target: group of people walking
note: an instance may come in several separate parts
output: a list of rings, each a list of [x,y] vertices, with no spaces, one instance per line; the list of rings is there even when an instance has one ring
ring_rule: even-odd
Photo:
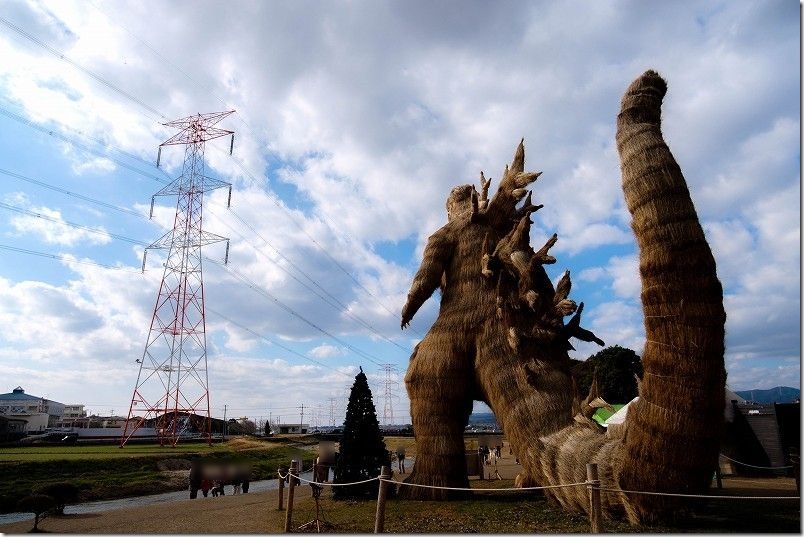
[[[502,457],[501,453],[502,449],[502,445],[497,445],[493,448],[486,446],[481,446],[480,450],[483,456],[484,462],[487,465],[496,464],[497,460]]]
[[[235,467],[203,464],[199,461],[193,461],[189,476],[190,499],[197,499],[199,490],[205,498],[211,493],[213,497],[225,496],[225,486],[232,485],[232,495],[248,493],[250,485],[250,469],[243,467]]]

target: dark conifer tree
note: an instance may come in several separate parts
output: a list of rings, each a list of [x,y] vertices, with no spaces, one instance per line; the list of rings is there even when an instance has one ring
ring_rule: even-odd
[[[361,368],[351,389],[340,444],[340,448],[334,471],[334,483],[349,483],[363,481],[378,476],[382,466],[390,466],[390,457],[380,430],[372,395],[366,377]],[[334,499],[362,497],[376,497],[379,481],[373,481],[362,485],[333,487],[333,495]]]
[[[576,379],[580,396],[585,398],[588,393],[593,379],[597,374],[598,388],[602,397],[610,404],[625,404],[638,395],[636,376],[642,378],[643,368],[640,356],[630,349],[615,345],[606,348],[591,356],[584,362],[578,362],[573,369],[573,375]]]

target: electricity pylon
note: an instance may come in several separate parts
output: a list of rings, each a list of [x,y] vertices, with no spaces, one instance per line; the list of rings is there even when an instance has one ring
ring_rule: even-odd
[[[393,425],[394,420],[392,400],[397,397],[393,390],[399,383],[395,380],[397,371],[396,367],[394,365],[385,363],[387,364],[381,364],[382,370],[385,374],[383,398],[384,398],[383,417],[383,426]]]
[[[205,141],[232,134],[231,154],[234,139],[232,131],[213,127],[233,111],[199,114],[163,124],[181,130],[159,146],[158,167],[163,145],[185,145],[185,157],[181,175],[152,196],[151,217],[155,196],[177,196],[173,228],[145,249],[143,260],[143,270],[148,249],[167,249],[168,253],[145,347],[131,401],[129,413],[120,440],[120,448],[149,420],[153,420],[160,444],[174,446],[188,425],[194,425],[211,444],[211,423],[208,379],[201,246],[227,240],[225,263],[228,262],[228,239],[202,230],[203,193],[228,186],[231,201],[231,184],[204,175]]]

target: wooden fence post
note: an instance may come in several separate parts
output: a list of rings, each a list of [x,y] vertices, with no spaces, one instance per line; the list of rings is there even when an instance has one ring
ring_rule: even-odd
[[[292,521],[292,516],[294,497],[294,491],[296,484],[296,476],[298,473],[298,460],[292,460],[291,463],[289,480],[288,497],[284,531],[286,532],[290,532]]]
[[[590,504],[590,511],[591,533],[603,533],[600,496],[600,483],[598,475],[598,469],[597,464],[590,463],[586,465],[588,495]]]
[[[284,500],[284,487],[285,479],[288,470],[283,467],[284,466],[279,466],[277,471],[278,475],[278,511],[284,510],[283,502]],[[286,473],[285,477],[283,477],[283,471]]]
[[[384,531],[385,507],[388,483],[384,479],[390,479],[391,475],[390,468],[387,466],[383,466],[381,471],[375,519],[374,533],[383,533]]]

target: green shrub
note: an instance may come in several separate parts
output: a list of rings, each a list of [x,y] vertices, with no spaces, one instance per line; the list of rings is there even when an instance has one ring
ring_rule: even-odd
[[[35,514],[35,520],[33,528],[29,532],[39,532],[38,523],[42,515],[56,506],[56,501],[53,497],[42,494],[33,494],[22,498],[17,503],[17,509],[22,512],[30,512]]]
[[[37,487],[33,490],[35,494],[51,496],[55,501],[55,514],[64,515],[64,509],[67,503],[75,502],[78,498],[79,493],[79,489],[75,484],[67,482],[56,482]]]

